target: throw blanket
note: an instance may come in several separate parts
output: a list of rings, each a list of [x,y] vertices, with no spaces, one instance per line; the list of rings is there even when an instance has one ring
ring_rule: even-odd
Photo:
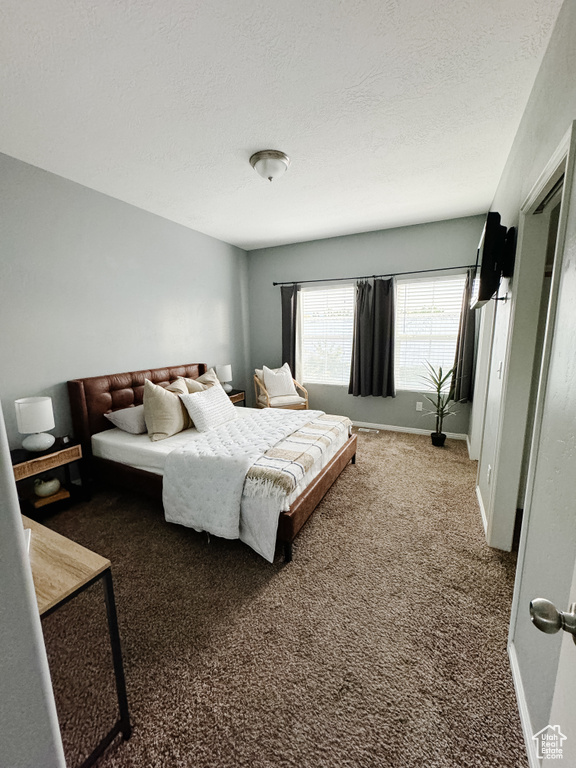
[[[225,424],[174,450],[167,456],[163,485],[163,499],[166,520],[226,538],[240,538],[269,561],[273,560],[278,518],[281,511],[289,506],[287,500],[303,478],[306,472],[339,434],[348,431],[349,421],[346,417],[328,416],[321,411],[296,411],[264,409]],[[242,494],[250,500],[241,518]]]
[[[267,450],[313,419],[322,415],[323,411],[283,411],[271,409],[264,409],[226,423],[175,449],[167,456],[163,484],[163,501],[166,520],[226,538],[238,538],[240,531],[240,505],[246,474],[251,465]]]
[[[348,417],[322,414],[278,443],[253,463],[247,474],[244,489],[244,496],[252,497],[286,498],[295,491],[307,472],[338,436],[348,432],[352,422]]]

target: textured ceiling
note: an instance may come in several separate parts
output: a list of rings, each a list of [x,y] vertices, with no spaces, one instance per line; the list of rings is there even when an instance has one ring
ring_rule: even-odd
[[[0,6],[0,92],[2,96],[0,151],[215,237],[248,249],[479,213],[488,209],[562,0],[208,0],[49,0],[4,0]],[[271,184],[256,174],[247,161],[254,150],[276,148],[289,154],[293,163],[283,178]]]

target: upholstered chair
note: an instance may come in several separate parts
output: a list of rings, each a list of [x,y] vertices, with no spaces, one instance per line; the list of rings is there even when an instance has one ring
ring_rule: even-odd
[[[294,409],[303,410],[308,409],[308,393],[306,389],[294,379],[290,376],[297,394],[274,395],[268,391],[265,385],[264,374],[263,369],[255,369],[254,381],[256,405],[259,408],[273,408]],[[282,370],[280,369],[274,369],[273,374]]]

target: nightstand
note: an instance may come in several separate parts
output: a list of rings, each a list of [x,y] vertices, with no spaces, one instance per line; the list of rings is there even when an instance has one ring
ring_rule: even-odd
[[[21,502],[27,502],[36,510],[52,503],[70,498],[72,486],[70,474],[70,464],[77,462],[85,498],[89,497],[87,481],[83,474],[81,445],[76,443],[64,443],[62,438],[58,438],[53,446],[46,451],[37,453],[21,449],[17,449],[11,452],[14,476],[17,483],[21,483],[18,490]],[[65,482],[56,493],[46,497],[35,497],[31,483],[21,482],[59,467],[64,467]]]
[[[231,391],[227,393],[230,399],[233,404],[241,403],[244,407],[246,406],[245,397],[245,390],[232,389]]]

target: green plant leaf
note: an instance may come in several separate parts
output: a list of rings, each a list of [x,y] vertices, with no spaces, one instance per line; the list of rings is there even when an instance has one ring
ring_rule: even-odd
[[[452,385],[447,393],[441,391],[453,375],[454,371],[453,367],[445,373],[441,365],[436,370],[429,361],[424,361],[426,374],[419,376],[434,392],[434,397],[424,393],[422,394],[434,408],[422,414],[426,416],[434,416],[436,419],[436,427],[438,432],[442,431],[443,420],[448,416],[452,415],[456,415],[457,411],[453,410],[454,402]]]

